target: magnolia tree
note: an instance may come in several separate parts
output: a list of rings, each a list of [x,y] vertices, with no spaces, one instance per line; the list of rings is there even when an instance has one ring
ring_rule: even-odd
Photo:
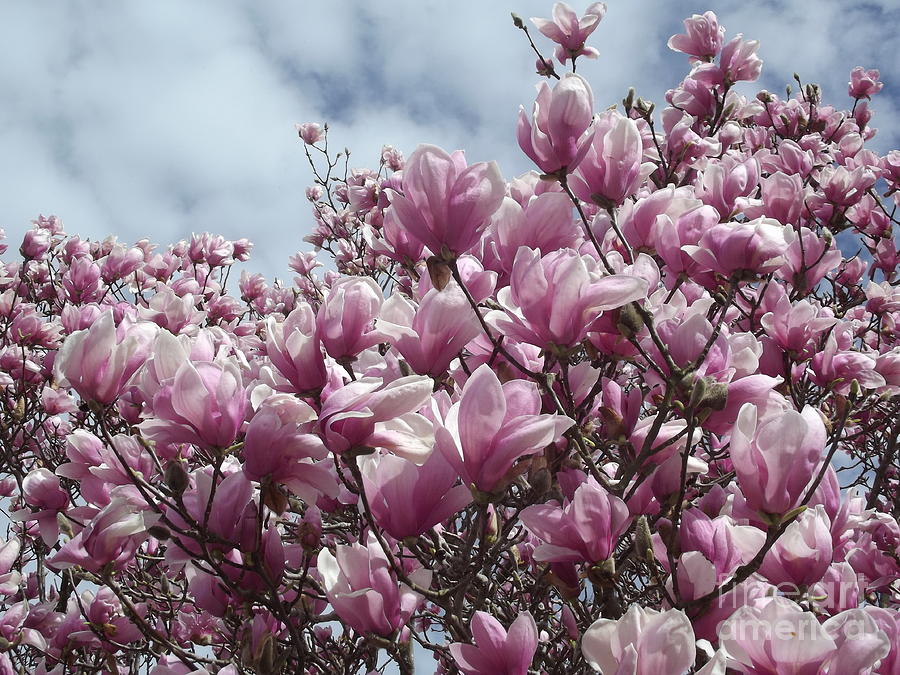
[[[877,70],[854,69],[846,107],[827,105],[817,85],[797,83],[795,94],[741,96],[734,85],[758,79],[757,42],[727,37],[713,13],[692,16],[668,44],[685,59],[686,78],[668,93],[662,110],[631,93],[617,106],[599,105],[575,63],[597,52],[585,44],[606,10],[594,3],[581,18],[562,3],[533,25],[555,45],[554,61],[518,16],[543,77],[534,104],[518,114],[517,142],[536,169],[506,181],[495,163],[468,164],[462,152],[421,145],[407,158],[386,146],[378,169],[348,169],[346,156],[330,152],[326,128],[306,123],[297,127],[316,177],[307,194],[317,224],[308,240],[334,262],[323,270],[313,252],[292,256],[293,284],[242,273],[232,295],[227,284],[233,264],[247,259],[251,243],[202,233],[165,249],[67,236],[58,218],[39,218],[0,268],[0,427],[6,536],[0,547],[0,673],[273,673],[460,672],[468,675],[586,673],[900,674],[900,339],[900,281],[894,229],[900,194],[900,152],[872,152],[869,101],[882,87]]]

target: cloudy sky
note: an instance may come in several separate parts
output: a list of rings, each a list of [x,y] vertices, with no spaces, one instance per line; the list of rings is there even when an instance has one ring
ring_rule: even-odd
[[[0,224],[14,245],[37,213],[60,215],[68,232],[96,238],[112,233],[129,242],[145,236],[166,244],[206,229],[230,237],[248,236],[257,244],[253,268],[284,276],[288,253],[301,249],[312,220],[303,193],[311,178],[293,123],[307,121],[329,122],[333,146],[352,148],[351,166],[374,166],[382,144],[389,143],[409,154],[420,141],[466,151],[470,161],[496,159],[507,178],[531,168],[515,143],[514,124],[519,104],[530,105],[534,95],[534,59],[523,34],[511,25],[510,10],[525,17],[550,15],[550,1],[408,0],[373,3],[254,0],[16,2],[0,0],[0,44],[4,50],[0,77]],[[631,84],[643,97],[658,101],[687,71],[687,59],[664,46],[685,16],[713,8],[729,33],[760,40],[764,69],[761,86],[780,93],[795,73],[824,87],[826,101],[845,105],[849,70],[856,65],[880,68],[886,87],[874,104],[879,135],[873,146],[882,153],[900,146],[900,64],[894,31],[900,23],[900,0],[800,2],[796,0],[608,0],[609,11],[592,38],[602,57],[578,68],[593,84],[598,110],[620,100]]]

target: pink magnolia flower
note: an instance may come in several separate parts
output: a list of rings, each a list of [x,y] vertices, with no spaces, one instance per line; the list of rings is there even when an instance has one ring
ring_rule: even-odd
[[[695,186],[695,193],[704,203],[714,207],[720,215],[722,221],[727,221],[733,216],[740,201],[756,192],[760,179],[760,169],[758,161],[754,158],[748,158],[727,154],[720,160],[710,160]]]
[[[596,58],[598,54],[597,50],[591,47],[585,47],[585,41],[594,31],[606,12],[606,4],[602,2],[597,2],[590,5],[580,19],[570,6],[562,2],[556,2],[552,11],[553,19],[531,18],[532,23],[537,27],[539,31],[558,45],[555,51],[556,58],[564,65],[569,58],[575,59],[579,56],[585,56],[589,58]]]
[[[534,103],[530,121],[524,107],[520,108],[517,127],[517,137],[520,148],[545,174],[552,174],[562,169],[571,172],[581,161],[590,143],[591,133],[586,133],[591,125],[593,114],[593,94],[588,82],[578,75],[569,73],[558,82],[551,91],[545,81],[538,85],[538,94]]]
[[[19,590],[22,579],[21,573],[13,568],[17,563],[21,549],[21,543],[17,538],[12,538],[7,541],[0,539],[0,595],[9,597],[15,595]]]
[[[884,85],[879,79],[880,75],[879,70],[875,69],[866,69],[861,66],[857,66],[851,72],[851,79],[848,85],[848,93],[852,98],[859,99],[865,98],[868,99],[873,95],[881,91]]]
[[[121,485],[134,485],[131,476],[122,463],[123,459],[134,474],[149,480],[153,478],[157,473],[153,455],[143,447],[136,436],[118,434],[111,439],[111,444],[106,444],[92,434],[82,429],[78,429],[68,436],[66,446],[66,456],[71,461],[57,466],[56,474],[78,481],[80,494],[92,505],[101,508],[109,503],[112,490]]]
[[[804,213],[805,190],[803,184],[803,177],[798,173],[785,174],[781,171],[777,171],[758,181],[761,194],[761,201],[755,203],[750,200],[745,200],[746,204],[742,210],[747,217],[754,218],[765,216],[772,218],[786,225],[795,225],[799,224]]]
[[[755,40],[745,41],[742,34],[738,34],[722,48],[719,58],[719,63],[702,63],[693,71],[692,76],[711,85],[731,84],[741,81],[753,82],[758,79],[761,72],[763,61],[756,54],[759,47],[759,42]]]
[[[836,318],[821,314],[821,308],[805,300],[792,303],[783,291],[773,309],[762,316],[760,322],[767,334],[782,350],[794,352],[799,355],[808,356],[812,350],[814,341],[837,322]]]
[[[729,516],[720,516],[712,518],[698,508],[691,508],[684,511],[681,524],[678,530],[676,552],[684,554],[695,552],[701,554],[708,563],[713,572],[712,579],[714,583],[720,582],[726,578],[743,562],[744,552],[753,548],[754,542],[748,542],[748,531],[755,529],[749,526],[737,526]],[[653,548],[659,562],[665,569],[670,570],[666,545],[661,535],[655,532],[652,537]],[[659,527],[663,526],[669,522],[661,519]]]
[[[143,363],[149,354],[153,339],[158,329],[154,324],[147,322],[135,323],[129,319],[124,319],[116,326],[112,310],[107,310],[87,329],[75,332],[66,339],[55,360],[55,374],[61,386],[73,388],[83,399],[108,405],[116,399],[127,382]]]
[[[51,546],[55,544],[59,535],[59,528],[56,515],[67,508],[69,504],[69,494],[61,486],[59,478],[46,468],[39,468],[31,471],[25,476],[22,482],[23,496],[26,504],[39,510],[35,512],[26,509],[12,513],[10,518],[15,521],[37,521],[42,538],[47,545]]]
[[[395,292],[385,303],[377,325],[379,330],[390,338],[392,343],[416,374],[439,376],[445,372],[452,361],[466,345],[481,332],[480,324],[463,292],[456,282],[451,282],[442,290],[433,288],[426,293],[417,307],[403,296]]]
[[[492,218],[490,229],[484,240],[485,248],[482,258],[487,266],[499,272],[504,280],[508,280],[517,251],[523,246],[548,252],[564,248],[577,248],[582,236],[572,220],[572,202],[564,192],[546,192],[532,198],[523,206],[511,198],[507,198]]]
[[[465,675],[526,675],[537,648],[538,634],[534,619],[529,612],[521,612],[507,631],[498,620],[486,612],[476,611],[470,623],[474,644],[454,643],[449,645],[450,652],[457,665]]]
[[[686,30],[685,34],[676,34],[669,38],[668,45],[670,49],[684,53],[703,61],[711,61],[721,50],[724,43],[725,27],[719,25],[716,15],[710,10],[701,15],[695,14],[683,21]]]
[[[321,576],[326,595],[340,618],[361,635],[372,633],[385,637],[390,636],[405,625],[422,602],[423,597],[404,584],[397,581],[391,571],[389,563],[374,535],[370,533],[366,545],[357,544],[336,546],[334,555],[327,548],[320,551],[317,560],[317,568]],[[411,582],[426,589],[430,585],[431,571],[425,568],[419,568],[410,574]]]
[[[636,192],[641,183],[657,165],[650,163],[642,163],[643,143],[637,122],[614,111],[605,111],[597,116],[593,128],[593,135],[585,149],[583,157],[570,181],[573,192],[585,202],[606,205],[620,205],[628,197]]]
[[[682,247],[699,265],[727,277],[746,274],[763,275],[777,270],[784,262],[783,254],[786,247],[786,243],[783,225],[772,219],[760,218],[752,221],[733,223],[722,223],[714,226],[702,236],[697,246],[690,245]]]
[[[830,520],[821,504],[814,509],[808,510],[792,523],[776,541],[765,557],[759,571],[762,576],[775,586],[786,583],[795,586],[808,587],[820,581],[831,563],[834,554]]]
[[[318,142],[324,138],[324,131],[318,123],[307,122],[305,123],[295,125],[297,131],[300,138],[308,145],[312,145]]]
[[[875,622],[880,630],[886,634],[890,645],[890,651],[881,661],[875,672],[884,675],[897,675],[900,671],[900,611],[870,606],[862,608]]]
[[[316,326],[316,317],[311,307],[304,302],[288,314],[284,321],[279,323],[272,317],[268,318],[266,324],[266,353],[275,368],[294,387],[295,393],[314,391],[322,388],[327,380],[327,371]]]
[[[42,652],[47,649],[47,642],[43,635],[36,629],[24,626],[31,613],[31,606],[27,600],[10,605],[0,616],[0,637],[11,647],[18,645],[25,645],[33,647]],[[12,673],[17,672],[10,662],[6,673]],[[4,665],[0,661],[0,666]]]
[[[575,491],[573,498],[561,507],[551,503],[529,506],[520,513],[521,520],[528,530],[544,542],[534,550],[533,556],[536,561],[577,562],[597,563],[607,560],[613,553],[619,538],[630,527],[631,517],[628,507],[622,500],[608,493],[592,476]]]
[[[420,145],[409,158],[404,168],[402,181],[403,195],[390,189],[391,208],[402,225],[436,255],[462,254],[472,248],[478,241],[491,216],[499,207],[505,195],[506,187],[496,163],[478,163],[468,166],[461,150],[450,155],[437,146]]]
[[[347,276],[339,279],[333,283],[326,299],[316,317],[317,332],[328,354],[337,360],[354,358],[361,352],[384,340],[384,336],[372,327],[384,301],[382,291],[373,278],[364,276]],[[306,344],[307,349],[311,350],[312,346]]]
[[[804,611],[795,603],[783,597],[764,598],[737,610],[719,629],[720,642],[729,657],[727,664],[737,672],[752,675],[780,675],[784,673],[838,675],[869,672],[891,650],[888,638],[869,614],[862,610],[856,609],[843,612],[821,623],[813,613]]]
[[[19,250],[24,259],[42,260],[50,249],[51,245],[51,232],[42,228],[35,227],[26,232]]]
[[[53,555],[47,561],[48,566],[57,569],[66,569],[76,565],[92,572],[98,572],[108,564],[112,564],[115,569],[122,569],[131,563],[138,548],[148,536],[146,532],[147,528],[156,522],[159,516],[147,512],[144,506],[138,506],[121,495],[114,495],[109,504],[105,507],[73,538],[67,542]]]
[[[673,609],[662,612],[633,604],[619,621],[608,619],[600,619],[594,622],[582,637],[582,653],[592,668],[604,675],[619,675],[625,673],[637,675],[683,675],[693,666],[696,652],[694,633],[689,619],[681,610]]]
[[[542,256],[540,251],[521,247],[516,255],[509,286],[498,292],[498,301],[507,311],[491,313],[490,317],[499,328],[530,344],[541,347],[572,347],[584,339],[594,320],[603,312],[620,307],[630,302],[646,297],[648,284],[644,279],[629,275],[601,275],[596,260],[588,256],[582,256],[572,249],[554,251]]]
[[[367,460],[362,470],[365,489],[372,513],[380,526],[395,539],[401,540],[407,537],[417,537],[464,508],[471,502],[472,496],[467,486],[455,484],[458,478],[456,472],[440,452],[433,452],[420,467],[408,460],[388,454]]]
[[[873,355],[854,349],[851,341],[852,327],[847,321],[837,324],[826,340],[824,348],[813,356],[810,365],[811,380],[820,386],[829,388],[841,395],[847,395],[854,380],[864,389],[875,389],[887,385],[884,377],[876,371],[877,362]]]
[[[510,472],[519,458],[535,454],[554,441],[574,423],[570,418],[558,415],[540,414],[541,404],[540,396],[534,384],[520,380],[514,380],[501,384],[495,373],[486,364],[479,367],[466,382],[459,400],[450,409],[443,424],[435,428],[436,447],[456,470],[465,484],[483,492],[504,488]]]
[[[409,376],[384,384],[380,378],[363,378],[344,386],[330,394],[323,404],[318,420],[320,432],[328,447],[334,454],[367,447],[383,447],[402,457],[421,462],[431,452],[433,445],[433,430],[431,422],[417,413],[431,397],[433,382],[428,376]]]
[[[773,514],[785,514],[796,506],[821,466],[827,435],[821,416],[816,409],[806,405],[801,413],[792,410],[757,420],[757,406],[748,403],[741,408],[731,434],[730,451],[739,485],[750,508]]]
[[[206,447],[226,448],[233,443],[245,419],[248,406],[248,399],[239,365],[232,358],[218,361],[184,362],[178,369],[174,378],[157,392],[153,399],[154,417],[145,420],[139,425],[144,434],[155,441],[169,444],[192,443]]]
[[[320,438],[311,431],[316,414],[308,405],[289,395],[273,395],[265,400],[247,426],[243,451],[243,472],[251,480],[267,483],[271,482],[284,485],[307,502],[314,504],[319,494],[336,496],[338,492],[336,481],[327,465],[319,461],[328,457],[328,450]]]

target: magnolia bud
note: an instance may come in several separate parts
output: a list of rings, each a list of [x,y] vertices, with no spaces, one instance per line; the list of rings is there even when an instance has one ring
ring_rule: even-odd
[[[431,256],[426,261],[427,268],[432,285],[440,292],[448,285],[452,275],[451,269],[442,259],[435,256]]]
[[[653,562],[655,559],[652,543],[651,534],[646,516],[642,515],[635,521],[635,537],[634,541],[635,551],[638,557],[646,562]]]
[[[148,534],[154,538],[160,541],[164,541],[170,538],[171,533],[168,528],[162,525],[157,524],[150,526],[147,530]]]
[[[183,464],[179,461],[173,461],[167,465],[164,476],[166,485],[173,494],[181,496],[189,485],[189,477],[184,468]]]
[[[629,303],[620,309],[616,325],[619,331],[624,337],[629,338],[634,336],[639,333],[644,326],[644,322],[634,303]]]

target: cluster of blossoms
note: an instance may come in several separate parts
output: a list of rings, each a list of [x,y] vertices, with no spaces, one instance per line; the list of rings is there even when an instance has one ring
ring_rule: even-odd
[[[506,181],[495,163],[468,164],[463,154],[423,144],[408,157],[387,146],[378,170],[350,170],[328,152],[327,129],[307,123],[297,127],[317,179],[307,191],[317,224],[308,240],[334,258],[331,272],[309,252],[292,256],[293,283],[271,285],[260,275],[240,274],[236,296],[227,290],[231,268],[248,257],[251,244],[202,233],[161,251],[149,242],[85,241],[65,233],[60,219],[40,217],[0,268],[0,487],[8,529],[0,545],[0,673],[351,673],[420,666],[473,675],[586,672],[648,674],[900,673],[900,281],[895,233],[900,193],[900,152],[872,152],[869,99],[881,89],[877,71],[853,70],[850,111],[824,104],[815,84],[783,99],[765,91],[748,100],[734,86],[759,77],[758,43],[727,35],[712,12],[690,17],[668,46],[689,56],[690,71],[661,110],[630,92],[618,109],[597,106],[591,86],[573,70],[606,9],[594,3],[582,18],[559,2],[551,20],[536,19],[565,75],[533,45],[542,82],[533,106],[518,116],[517,143],[538,169]]]

